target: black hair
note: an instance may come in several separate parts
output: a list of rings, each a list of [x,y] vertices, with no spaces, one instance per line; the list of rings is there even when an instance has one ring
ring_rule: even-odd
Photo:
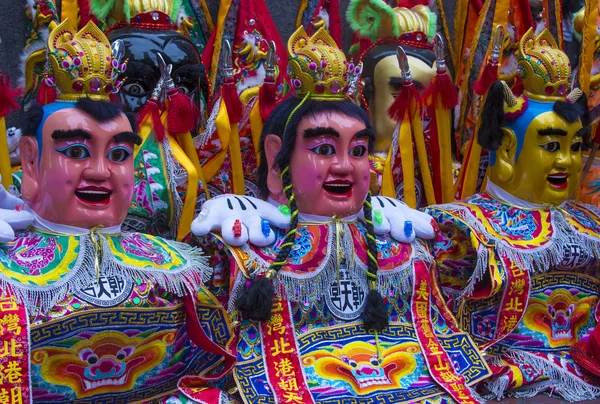
[[[94,100],[88,97],[79,99],[75,104],[75,107],[91,116],[97,121],[102,123],[111,121],[118,117],[122,112],[118,105],[108,101],[98,100]]]
[[[363,82],[362,93],[367,103],[375,96],[375,90],[373,81],[376,65],[383,59],[389,56],[395,56],[397,48],[401,44],[395,43],[387,43],[374,46],[370,49],[362,56],[363,70],[361,74]],[[410,46],[402,45],[407,55],[414,57],[422,61],[432,68],[435,60],[435,55],[431,50],[418,48]]]
[[[499,147],[501,143],[502,135],[501,129],[504,118],[504,88],[501,81],[495,81],[490,87],[488,91],[485,103],[482,110],[478,135],[478,143],[487,150],[496,151]]]
[[[43,108],[38,102],[34,101],[30,105],[28,109],[26,109],[22,115],[21,120],[20,128],[23,136],[35,136],[36,129],[40,124],[43,118]]]
[[[373,130],[366,111],[349,101],[328,101],[308,100],[304,102],[291,96],[276,107],[265,122],[261,136],[260,162],[258,170],[258,184],[261,195],[266,198],[269,193],[267,185],[268,165],[264,146],[266,138],[270,133],[282,138],[282,146],[273,164],[280,168],[284,194],[287,196],[290,213],[290,225],[282,245],[266,276],[250,280],[244,291],[237,299],[236,306],[245,318],[258,321],[268,321],[271,316],[271,311],[274,294],[274,288],[271,280],[285,264],[295,242],[298,219],[298,211],[292,187],[292,181],[289,166],[296,142],[298,125],[303,118],[322,113],[339,113],[362,121],[368,130]],[[387,308],[379,292],[373,288],[369,292],[363,313],[363,324],[365,328],[380,331],[388,325]],[[372,285],[376,285],[378,268],[377,257],[377,248],[374,236],[374,228],[371,215],[372,211],[370,193],[365,201],[364,210],[368,233],[367,238],[369,262],[367,275]],[[374,148],[372,139],[369,143],[369,152]]]
[[[484,148],[495,152],[501,144],[502,134],[501,128],[504,120],[504,88],[501,81],[496,81],[490,87],[481,115],[480,124],[478,134],[478,142]],[[586,95],[582,94],[575,103],[564,101],[556,101],[553,106],[553,111],[568,122],[571,123],[581,120],[583,128],[582,134],[584,150],[590,146],[591,131],[589,125],[589,114]]]
[[[108,101],[100,100],[95,100],[87,97],[78,100],[75,104],[76,108],[88,114],[100,123],[112,121],[119,116],[122,112],[118,105]],[[43,107],[38,103],[34,101],[29,106],[22,116],[21,124],[22,136],[35,136],[36,129],[41,124],[43,117]],[[133,133],[137,133],[136,119],[134,113],[125,113],[131,125]]]

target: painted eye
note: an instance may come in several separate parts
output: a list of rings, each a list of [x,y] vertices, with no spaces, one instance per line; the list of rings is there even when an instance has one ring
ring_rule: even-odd
[[[90,157],[90,153],[88,148],[83,145],[75,144],[77,145],[72,145],[61,149],[57,149],[58,152],[72,159],[77,160],[82,160]]]
[[[550,152],[556,152],[560,150],[560,143],[555,141],[554,142],[550,142],[541,146],[541,147]]]
[[[125,148],[121,147],[117,147],[110,150],[107,156],[107,158],[114,162],[120,163],[126,161],[129,157],[131,154],[131,152]]]
[[[373,359],[372,357],[370,361],[371,365],[375,366],[379,366],[380,363],[378,359],[374,357]]]
[[[187,95],[191,93],[192,91],[188,86],[184,85],[179,85],[177,88],[180,93]]]
[[[571,151],[575,153],[581,151],[582,146],[582,142],[576,142],[571,145]]]
[[[359,145],[361,146],[357,146],[351,149],[349,154],[354,157],[362,157],[366,154],[367,150],[367,148],[363,145]]]
[[[141,83],[133,82],[134,83],[130,83],[123,86],[122,91],[123,91],[129,95],[134,96],[140,96],[148,92],[148,91]]]
[[[122,349],[117,353],[116,357],[118,360],[122,360],[126,358],[128,355],[128,353],[123,349]]]
[[[328,144],[323,144],[318,146],[311,149],[311,151],[319,155],[324,156],[330,156],[334,154],[335,153],[335,149],[332,145]]]
[[[352,366],[354,368],[358,367],[357,366],[357,362],[355,361],[350,359],[349,362],[350,366]]]
[[[92,354],[87,357],[87,362],[92,365],[98,362],[98,358],[97,355],[93,354]]]

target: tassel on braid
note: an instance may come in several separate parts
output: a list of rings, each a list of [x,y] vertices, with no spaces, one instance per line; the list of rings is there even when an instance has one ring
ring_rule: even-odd
[[[371,194],[369,193],[364,203],[363,209],[364,213],[364,221],[367,227],[368,261],[368,269],[367,274],[370,288],[362,315],[361,315],[365,329],[380,332],[388,326],[388,313],[387,306],[383,298],[377,289],[378,280],[377,273],[378,269],[377,254],[377,247],[374,235],[374,225],[372,221],[372,215]]]
[[[291,214],[290,221],[290,227],[285,237],[284,242],[275,260],[271,265],[265,276],[247,281],[245,289],[236,302],[236,306],[244,318],[256,321],[267,322],[271,317],[274,295],[275,293],[272,281],[279,271],[285,264],[293,246],[295,241],[295,235],[297,231],[298,216],[298,212],[292,188],[291,177],[288,165],[281,173],[284,193],[288,199],[288,205]]]

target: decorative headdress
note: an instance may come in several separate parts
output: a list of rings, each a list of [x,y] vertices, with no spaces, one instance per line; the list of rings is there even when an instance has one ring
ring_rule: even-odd
[[[114,54],[109,41],[102,31],[92,22],[88,22],[85,27],[78,31],[74,30],[67,19],[55,27],[48,36],[47,48],[31,54],[26,61],[25,68],[25,91],[30,94],[25,100],[25,104],[38,93],[44,92],[49,88],[58,91],[58,100],[69,101],[74,101],[80,98],[87,97],[98,100],[109,100],[109,96],[119,91],[125,81],[116,79],[126,69],[127,61],[120,61],[120,55]],[[34,66],[41,60],[45,60],[44,71],[36,73]],[[43,104],[55,101],[55,95],[50,98],[45,97],[37,98]]]
[[[90,7],[93,14],[100,20],[107,20],[107,24],[111,25],[110,30],[129,25],[139,28],[145,29],[162,30],[177,30],[185,20],[180,20],[180,13],[183,2],[182,0],[125,0],[117,1],[95,0],[90,0]],[[187,33],[192,24],[191,24],[183,31]]]
[[[435,33],[437,19],[435,14],[431,12],[427,6],[419,4],[411,8],[403,7],[392,8],[384,2],[380,0],[351,0],[347,13],[347,15],[351,28],[361,36],[370,38],[374,42],[384,39],[401,39],[401,37],[410,38],[420,41],[432,40]],[[415,33],[414,38],[413,37],[410,33]]]
[[[290,56],[288,60],[288,74],[297,97],[302,98],[306,97],[318,100],[343,100],[353,95],[356,90],[362,70],[362,65],[348,62],[343,52],[338,48],[336,43],[323,26],[314,35],[309,37],[303,27],[299,27],[288,41],[288,51]]]
[[[532,120],[541,113],[553,110],[556,102],[576,103],[584,94],[578,87],[570,91],[570,83],[571,70],[568,57],[560,49],[549,31],[545,29],[536,37],[531,27],[520,40],[518,54],[518,72],[523,82],[524,92],[522,96],[516,96],[505,81],[495,82],[491,87],[488,93],[486,103],[482,111],[481,124],[478,136],[480,145],[492,151],[497,150],[501,140],[501,126],[511,129],[518,136],[523,136]]]
[[[72,29],[70,23],[66,19],[51,32],[48,39],[47,60],[46,70],[44,77],[46,84],[59,90],[58,100],[72,101],[85,97],[101,100],[109,100],[110,94],[117,92],[123,84],[124,80],[117,80],[118,75],[124,72],[127,62],[122,63],[113,55],[110,43],[105,35],[93,22],[89,22],[84,28],[77,32]]]
[[[543,31],[536,36],[531,28],[521,39],[519,46],[518,72],[523,80],[524,94],[530,98],[542,101],[551,101],[564,100],[568,93],[571,70],[570,62],[566,54],[561,50],[548,30]]]

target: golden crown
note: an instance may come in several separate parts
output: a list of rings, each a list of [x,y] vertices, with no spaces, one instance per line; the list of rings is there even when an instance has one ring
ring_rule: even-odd
[[[546,29],[536,36],[531,27],[521,39],[519,46],[519,55],[517,72],[521,75],[525,89],[524,94],[530,98],[542,101],[551,101],[564,100],[569,92],[571,71],[570,63],[566,54],[561,51],[551,33]]]
[[[351,97],[356,90],[362,69],[362,65],[348,62],[343,52],[338,48],[336,43],[327,31],[322,27],[313,35],[309,37],[301,25],[288,40],[288,51],[289,55],[288,66],[288,73],[291,83],[295,90],[296,96],[301,98],[307,95],[312,99],[343,100],[347,97]]]
[[[45,76],[46,84],[57,88],[59,92],[58,100],[74,100],[86,97],[101,100],[108,100],[111,93],[116,93],[123,84],[123,80],[117,81],[117,76],[125,70],[127,62],[121,63],[113,57],[111,46],[106,36],[93,22],[89,22],[84,28],[77,32],[72,29],[67,19],[57,26],[49,35],[47,49],[47,70]]]

